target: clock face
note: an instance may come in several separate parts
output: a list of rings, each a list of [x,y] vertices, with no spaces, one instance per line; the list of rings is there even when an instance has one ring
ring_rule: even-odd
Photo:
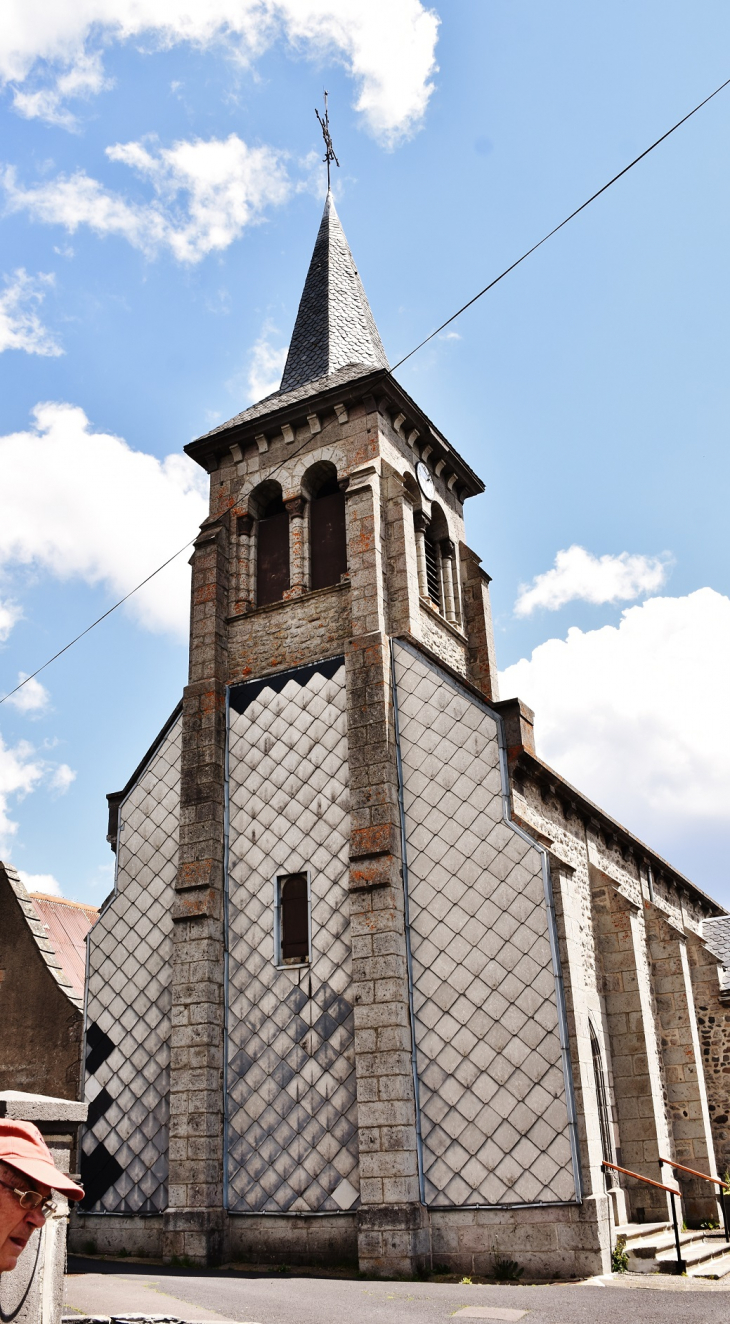
[[[432,477],[426,465],[423,461],[419,461],[416,467],[416,476],[423,495],[429,500],[433,498],[435,490]]]

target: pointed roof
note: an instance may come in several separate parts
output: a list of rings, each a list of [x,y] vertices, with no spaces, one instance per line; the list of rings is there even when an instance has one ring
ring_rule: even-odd
[[[297,315],[279,392],[286,393],[347,367],[389,368],[388,361],[364,290],[336,210],[332,195],[329,191]]]

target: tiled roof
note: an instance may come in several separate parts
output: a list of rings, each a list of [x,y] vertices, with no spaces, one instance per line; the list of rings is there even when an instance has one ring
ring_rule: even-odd
[[[328,192],[324,210],[298,312],[280,387],[282,393],[295,389],[349,365],[366,364],[373,368],[385,368],[389,366],[373,316],[336,210],[332,195]]]
[[[724,968],[720,978],[721,987],[730,989],[730,915],[709,919],[703,922],[702,933],[703,939],[707,947],[718,959]]]
[[[378,369],[389,369],[389,364],[369,304],[339,219],[332,195],[328,194],[298,312],[279,390],[204,435],[209,437],[300,401],[338,384],[343,384]]]
[[[0,861],[0,870],[5,876],[36,944],[40,954],[50,973],[62,991],[77,1008],[83,1009],[83,966],[80,986],[71,975],[77,967],[74,962],[67,971],[66,963],[51,937],[51,920],[44,920],[38,908],[38,898],[30,895],[21,881],[17,872],[13,867]],[[69,936],[84,926],[84,933],[90,928],[95,916],[94,908],[66,902],[65,906],[78,911],[78,920],[69,921]],[[53,901],[60,905],[59,899],[44,897],[43,902]],[[60,927],[54,920],[54,936]]]
[[[94,907],[60,898],[38,893],[30,893],[30,899],[68,979],[79,997],[83,998],[85,978],[85,936],[98,917],[98,910]]]
[[[351,364],[332,373],[314,380],[289,391],[278,391],[268,396],[195,440],[200,441],[226,431],[236,426],[248,423],[275,411],[300,402],[334,386],[342,385],[373,372],[373,364]]]

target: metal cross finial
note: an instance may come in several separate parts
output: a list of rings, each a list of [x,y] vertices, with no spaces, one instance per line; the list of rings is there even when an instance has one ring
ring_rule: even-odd
[[[324,92],[324,117],[320,116],[319,112],[315,107],[315,113],[320,124],[325,144],[325,156],[323,159],[327,166],[327,173],[328,191],[329,193],[331,181],[330,177],[331,163],[333,160],[339,169],[340,164],[334,150],[331,138],[329,126],[328,107],[328,93],[326,89]]]

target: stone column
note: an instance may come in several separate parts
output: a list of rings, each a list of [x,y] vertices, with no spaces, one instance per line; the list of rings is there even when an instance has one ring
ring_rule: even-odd
[[[671,1157],[669,1124],[665,1100],[665,1089],[655,1025],[648,956],[643,918],[637,906],[624,897],[610,880],[591,865],[592,903],[596,947],[601,959],[620,1147],[619,1164],[655,1181],[662,1180],[658,1160],[660,1154]],[[634,1221],[666,1220],[670,1215],[669,1198],[662,1191],[627,1180],[629,1203]]]
[[[172,1016],[170,1086],[169,1206],[164,1216],[163,1251],[165,1259],[185,1257],[200,1265],[219,1263],[223,1253],[223,1087],[224,933],[223,928],[226,627],[225,621],[228,592],[228,535],[223,519],[205,522],[193,554],[190,673],[183,700],[180,843],[173,920]]]
[[[674,1143],[673,1151],[668,1156],[687,1166],[717,1177],[712,1142],[710,1119],[701,1058],[701,1050],[692,992],[686,937],[652,906],[647,912],[647,930],[652,967],[655,999],[660,1021],[662,1054]],[[705,1219],[718,1219],[718,1204],[714,1189],[710,1184],[677,1172],[676,1179],[683,1192],[685,1216],[695,1226]],[[665,1169],[666,1178],[671,1170]]]
[[[425,532],[429,522],[427,518],[422,511],[415,511],[414,518],[419,592],[422,597],[429,597],[428,589],[425,548]]]
[[[403,890],[401,874],[397,773],[392,723],[389,646],[385,631],[379,479],[374,466],[352,474],[347,494],[348,540],[352,594],[352,639],[347,656],[348,716],[351,806],[350,891],[361,1196],[358,1224],[359,1261],[362,1272],[383,1276],[411,1275],[431,1259],[427,1212],[419,1202]]]
[[[60,1324],[63,1312],[67,1230],[69,1205],[65,1197],[55,1192],[56,1210],[46,1219],[45,1226],[33,1232],[14,1270],[0,1277],[0,1308],[3,1320],[19,1324]],[[79,1123],[86,1119],[89,1104],[16,1091],[5,1091],[0,1094],[0,1117],[31,1122],[41,1131],[57,1166],[63,1173],[69,1173],[71,1152],[76,1149],[76,1134]]]
[[[232,567],[231,580],[232,598],[231,615],[239,614],[250,610],[253,604],[253,590],[251,557],[252,547],[253,519],[250,514],[237,515],[235,526],[238,554],[237,567]]]
[[[439,544],[441,567],[441,575],[443,590],[443,602],[444,614],[447,620],[452,623],[456,622],[453,573],[455,554],[454,543],[449,539],[443,539]]]
[[[290,588],[283,593],[284,600],[300,596],[306,591],[308,558],[306,545],[305,514],[305,499],[301,496],[296,496],[284,502],[290,521]]]
[[[414,634],[418,637],[420,629],[420,602],[421,590],[417,560],[417,536],[414,529],[413,498],[405,486],[401,475],[388,467],[388,473],[384,474],[383,481],[387,494],[385,505],[388,595],[387,604],[387,626],[389,635]]]

